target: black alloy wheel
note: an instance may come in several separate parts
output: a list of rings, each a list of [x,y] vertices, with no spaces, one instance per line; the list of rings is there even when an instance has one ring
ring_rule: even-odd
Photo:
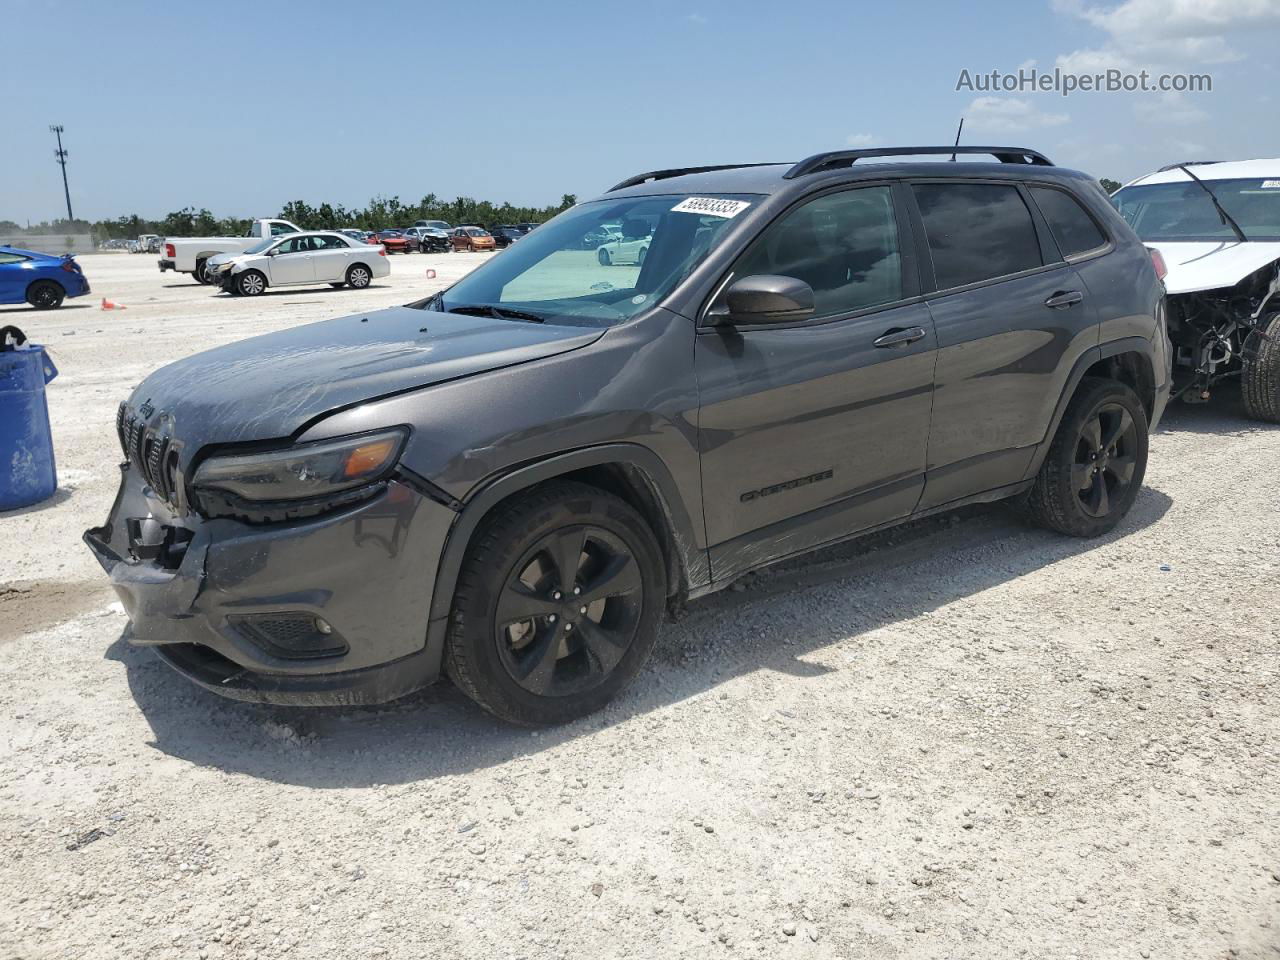
[[[1091,517],[1104,518],[1111,512],[1113,502],[1123,502],[1134,478],[1137,462],[1137,439],[1134,419],[1125,408],[1116,403],[1102,405],[1080,428],[1071,475],[1083,511]]]
[[[494,621],[496,643],[508,673],[521,687],[538,696],[565,696],[587,691],[603,682],[625,655],[635,637],[641,618],[643,584],[636,559],[623,540],[601,527],[577,526],[557,530],[537,542],[516,565],[498,600]]]

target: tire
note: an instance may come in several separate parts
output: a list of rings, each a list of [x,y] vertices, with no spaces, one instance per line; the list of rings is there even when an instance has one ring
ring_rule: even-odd
[[[599,264],[603,266],[607,266],[611,264],[611,258],[609,252],[603,248],[599,248],[597,251],[597,259]]]
[[[346,276],[346,284],[353,289],[365,289],[370,285],[372,278],[372,271],[368,266],[358,263],[349,267]]]
[[[235,280],[235,288],[240,295],[247,296],[257,296],[262,294],[268,285],[265,275],[256,270],[247,270],[237,276]]]
[[[206,259],[197,259],[195,263],[195,268],[193,274],[193,278],[200,284],[206,285],[210,282],[205,272],[206,264]]]
[[[639,251],[637,257],[637,265],[643,266],[647,255],[647,247],[642,247]]]
[[[444,654],[445,670],[454,683],[481,707],[507,722],[530,726],[565,723],[600,709],[641,670],[655,643],[665,601],[666,575],[659,544],[645,520],[627,503],[596,488],[568,481],[551,481],[499,506],[481,523],[467,549],[454,597]],[[522,613],[530,616],[503,623],[498,618]]]
[[[1129,511],[1142,485],[1148,456],[1148,426],[1146,410],[1131,388],[1115,380],[1089,377],[1081,382],[1064,415],[1029,495],[1028,507],[1034,519],[1043,526],[1071,536],[1087,538],[1099,536],[1112,530]]]
[[[1242,375],[1242,394],[1247,415],[1254,419],[1272,423],[1280,423],[1280,312],[1267,317],[1263,324],[1262,336],[1257,332],[1251,333],[1245,345]]]
[[[27,302],[39,310],[50,310],[59,308],[62,304],[66,295],[65,289],[56,281],[48,280],[37,280],[28,287],[26,295]]]

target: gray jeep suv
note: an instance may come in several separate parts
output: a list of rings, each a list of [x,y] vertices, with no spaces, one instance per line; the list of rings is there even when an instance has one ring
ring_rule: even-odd
[[[204,352],[155,371],[118,410],[122,485],[106,524],[85,534],[132,618],[131,636],[208,690],[239,699],[291,704],[376,703],[410,693],[446,672],[462,690],[502,719],[529,724],[561,722],[601,707],[643,667],[668,602],[720,590],[745,572],[817,547],[959,505],[1019,496],[1043,525],[1073,536],[1097,536],[1116,526],[1143,483],[1149,432],[1167,403],[1170,367],[1161,282],[1149,255],[1094,181],[1024,148],[960,148],[997,161],[941,162],[949,147],[838,151],[791,163],[689,168],[640,174],[549,222],[446,290],[415,304],[311,324]],[[643,240],[646,252],[603,260],[583,238],[602,229]]]

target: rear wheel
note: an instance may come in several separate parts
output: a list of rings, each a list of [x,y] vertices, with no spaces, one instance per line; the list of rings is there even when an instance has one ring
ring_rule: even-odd
[[[208,284],[210,281],[206,273],[206,259],[197,259],[195,263],[195,268],[193,274],[194,279],[201,284]]]
[[[445,668],[458,687],[485,709],[507,721],[529,725],[564,723],[599,709],[638,673],[655,643],[665,595],[665,573],[659,544],[643,518],[625,502],[593,487],[571,482],[550,482],[497,509],[477,530],[460,572],[446,643]]]
[[[242,273],[236,278],[235,285],[237,291],[243,296],[256,296],[261,294],[266,290],[267,282],[264,274],[256,270],[249,270]]]
[[[65,289],[55,281],[49,280],[40,280],[31,284],[27,291],[26,300],[37,309],[44,310],[56,309],[61,306],[65,297]]]
[[[1250,334],[1245,346],[1242,376],[1242,393],[1247,414],[1252,418],[1273,423],[1280,423],[1280,312],[1264,319],[1261,331]]]
[[[362,264],[354,264],[348,270],[346,276],[346,283],[354,289],[363,289],[369,286],[372,278],[370,268]]]
[[[1031,490],[1028,505],[1035,519],[1042,525],[1074,537],[1096,537],[1113,529],[1131,508],[1144,478],[1148,452],[1148,426],[1146,412],[1135,392],[1119,381],[1086,377],[1070,403]]]

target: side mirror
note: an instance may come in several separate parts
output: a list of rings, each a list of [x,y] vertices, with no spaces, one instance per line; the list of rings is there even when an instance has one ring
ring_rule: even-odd
[[[809,284],[796,278],[776,275],[756,275],[741,278],[733,282],[725,292],[722,304],[708,312],[708,320],[714,325],[761,325],[798,322],[808,319],[815,311],[814,294]]]

